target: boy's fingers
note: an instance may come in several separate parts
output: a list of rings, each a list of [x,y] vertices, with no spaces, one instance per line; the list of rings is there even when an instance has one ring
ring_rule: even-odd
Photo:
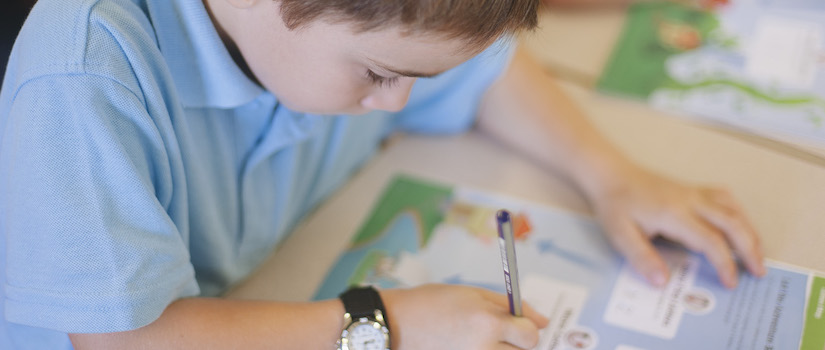
[[[608,219],[604,224],[608,231],[612,233],[608,235],[618,251],[627,258],[632,267],[646,278],[649,283],[655,286],[663,286],[669,278],[669,270],[667,265],[655,249],[647,236],[638,228],[636,224],[629,220],[617,218],[615,219]]]
[[[522,317],[514,317],[510,316],[504,324],[502,339],[503,342],[510,344],[520,349],[530,349],[535,347],[538,343],[539,337],[538,330],[532,320]]]
[[[691,215],[683,218],[673,225],[670,231],[664,233],[666,237],[681,242],[690,249],[704,254],[716,270],[721,282],[728,288],[732,288],[736,286],[737,282],[737,269],[729,246],[722,233],[716,228],[701,218]]]
[[[549,323],[549,319],[547,318],[536,310],[528,303],[524,302],[523,305],[523,316],[533,322],[537,328],[542,328],[546,327]]]
[[[728,190],[721,188],[705,188],[700,190],[704,197],[712,201],[721,205],[741,212],[742,210],[740,206]]]
[[[509,313],[509,304],[508,297],[504,294],[503,294],[486,289],[475,287],[471,287],[478,289],[478,292],[482,294],[485,299],[500,307],[506,309]]]
[[[549,320],[533,308],[529,303],[522,301],[522,305],[523,317],[528,319],[535,324],[536,328],[545,328],[549,322]],[[489,300],[498,306],[507,310],[504,312],[509,312],[509,303],[508,299],[505,295],[485,289],[480,289],[480,292],[484,294],[485,298]]]
[[[731,203],[732,199],[727,196],[720,196],[720,194],[710,194],[711,200],[701,205],[697,208],[699,214],[709,222],[722,230],[738,256],[744,261],[745,265],[752,274],[758,276],[763,276],[765,273],[761,243],[760,239],[756,231],[735,203]]]

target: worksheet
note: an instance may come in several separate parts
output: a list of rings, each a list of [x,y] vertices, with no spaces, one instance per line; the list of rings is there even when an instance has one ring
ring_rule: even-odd
[[[400,176],[388,186],[348,248],[329,272],[316,294],[315,299],[335,298],[350,285],[371,284],[382,288],[407,287],[433,282],[470,285],[504,293],[505,288],[494,212],[503,208],[512,212],[522,298],[552,321],[542,332],[538,350],[577,349],[652,350],[665,349],[791,349],[822,350],[825,346],[825,278],[805,269],[771,264],[765,277],[757,279],[742,271],[737,289],[728,290],[719,283],[713,269],[704,258],[673,244],[659,243],[658,247],[671,268],[671,279],[662,289],[647,285],[610,246],[597,223],[590,218],[540,205],[459,186],[448,186]]]
[[[825,0],[736,0],[725,2],[713,9],[701,8],[666,2],[643,2],[634,5],[629,9],[624,29],[598,84],[600,90],[607,93],[644,100],[656,108],[681,116],[729,126],[788,142],[825,150]]]

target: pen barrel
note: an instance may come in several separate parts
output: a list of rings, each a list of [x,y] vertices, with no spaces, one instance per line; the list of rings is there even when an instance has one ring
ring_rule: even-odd
[[[510,213],[505,210],[500,210],[497,214],[497,219],[499,234],[499,243],[502,262],[502,266],[504,273],[505,285],[511,314],[515,316],[521,316],[522,312],[517,265],[512,222]]]
[[[514,244],[511,243],[507,245],[508,257],[508,270],[505,274],[506,278],[509,282],[509,288],[508,296],[510,304],[510,311],[513,316],[522,316],[522,305],[520,295],[519,277],[516,260],[515,249]]]

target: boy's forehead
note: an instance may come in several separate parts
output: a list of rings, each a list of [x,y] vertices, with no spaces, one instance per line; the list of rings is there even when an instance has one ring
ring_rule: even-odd
[[[474,43],[464,38],[460,38],[447,33],[417,30],[400,24],[397,25],[388,25],[384,27],[367,31],[350,31],[356,35],[362,35],[363,38],[368,38],[378,40],[384,40],[390,43],[394,43],[403,47],[429,47],[436,51],[458,54],[477,54],[487,48],[496,40],[492,40],[485,44]]]
[[[388,23],[379,27],[365,30],[357,23],[342,21],[331,21],[323,19],[318,19],[304,26],[291,30],[292,33],[307,40],[312,40],[316,39],[323,42],[344,44],[353,51],[370,52],[391,51],[412,53],[417,52],[425,52],[430,55],[441,57],[446,56],[473,56],[481,52],[495,42],[495,38],[486,43],[481,44],[446,33],[416,30],[400,23]]]
[[[417,33],[406,31],[400,27],[395,27],[363,32],[350,32],[354,39],[354,49],[371,62],[384,68],[395,71],[407,71],[427,76],[437,74],[474,56],[484,50],[487,46],[474,45],[470,48],[465,40],[447,37],[436,33]]]

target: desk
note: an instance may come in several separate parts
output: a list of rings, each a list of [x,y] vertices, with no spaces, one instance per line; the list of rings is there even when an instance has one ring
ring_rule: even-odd
[[[825,214],[825,168],[718,132],[673,118],[666,118],[640,104],[599,96],[575,84],[563,82],[562,87],[586,112],[595,124],[607,137],[639,163],[662,173],[687,181],[720,185],[729,188],[740,201],[762,236],[767,257],[825,272]],[[392,142],[344,186],[305,220],[277,249],[258,271],[228,294],[232,298],[265,299],[285,301],[307,301],[368,214],[384,187],[396,173],[405,173],[447,183],[455,183],[504,194],[577,212],[587,212],[588,208],[582,197],[564,181],[478,132],[451,137],[402,136]]]
[[[521,36],[521,44],[538,59],[553,75],[591,90],[595,87],[603,69],[608,61],[615,45],[621,36],[625,20],[626,7],[620,6],[602,8],[552,8],[541,13],[539,30]],[[753,144],[825,167],[825,147],[808,143],[799,143],[787,140],[779,141],[759,136],[737,129],[695,122],[699,126],[749,142]]]
[[[619,39],[624,25],[626,7],[615,6],[607,8],[589,9],[585,8],[569,9],[552,8],[541,13],[539,28],[533,32],[522,35],[520,41],[525,48],[550,71],[553,75],[591,89],[595,86],[603,68],[609,59],[615,44]]]

